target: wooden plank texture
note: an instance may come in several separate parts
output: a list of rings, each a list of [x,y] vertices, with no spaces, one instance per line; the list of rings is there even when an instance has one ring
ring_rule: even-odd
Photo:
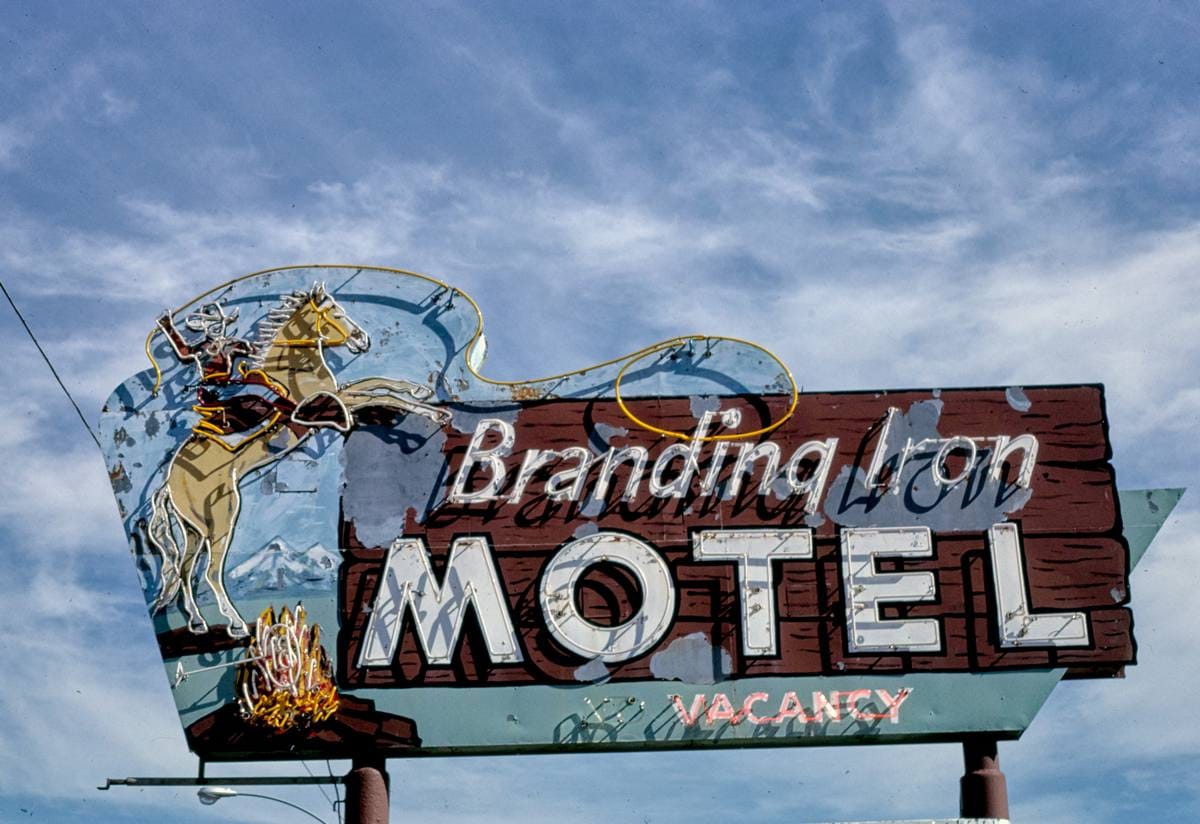
[[[410,625],[392,667],[359,668],[356,663],[368,615],[364,608],[378,588],[386,546],[362,544],[352,519],[342,524],[340,678],[349,686],[578,683],[584,660],[559,646],[546,629],[537,597],[538,578],[552,554],[576,537],[598,529],[630,533],[649,541],[666,559],[677,587],[677,614],[668,632],[650,653],[608,668],[610,680],[654,679],[653,657],[680,639],[702,632],[725,655],[714,654],[714,677],[923,671],[985,671],[1015,668],[1067,666],[1084,675],[1112,674],[1135,657],[1128,600],[1129,557],[1121,532],[1102,393],[1097,386],[1029,388],[1016,398],[1001,389],[803,395],[793,419],[763,438],[778,444],[785,461],[803,442],[839,438],[825,499],[816,517],[805,512],[802,499],[758,495],[756,475],[732,498],[699,494],[699,479],[707,472],[714,446],[705,445],[692,491],[681,500],[650,497],[644,480],[635,501],[619,501],[628,471],[616,473],[602,512],[585,501],[550,501],[540,492],[547,476],[561,468],[552,464],[536,477],[520,502],[447,503],[444,499],[473,433],[446,428],[440,504],[419,519],[410,511],[404,534],[423,537],[439,571],[456,536],[486,535],[498,567],[523,649],[522,665],[491,665],[474,617],[468,617],[459,655],[452,667],[427,666]],[[883,616],[939,619],[944,648],[938,654],[858,655],[848,652],[838,530],[863,523],[877,507],[908,507],[919,524],[929,500],[936,549],[931,559],[880,562],[883,570],[933,572],[938,600],[886,608]],[[936,435],[987,438],[1032,434],[1039,442],[1030,490],[1015,486],[1016,466],[1006,468],[1007,483],[988,488],[982,467],[972,479],[938,498],[870,493],[855,478],[869,463],[878,442],[880,425],[892,406],[915,421],[918,413],[936,422]],[[775,565],[775,598],[778,615],[778,656],[746,658],[741,651],[740,607],[733,564],[695,562],[690,538],[697,529],[752,527],[814,528],[815,559],[780,562]],[[1094,641],[1089,649],[1000,649],[985,523],[971,513],[981,509],[1020,524],[1031,611],[1084,611]],[[526,450],[588,445],[595,456],[609,447],[644,446],[652,460],[674,441],[632,426],[613,401],[562,401],[524,403],[514,419],[515,446],[504,462],[508,477],[500,493],[507,496]],[[640,604],[636,581],[617,567],[591,571],[576,595],[584,616],[610,626],[633,615]],[[668,429],[691,430],[697,422],[690,398],[630,400],[637,417]],[[788,397],[722,398],[746,411],[741,430],[763,426],[787,408]],[[719,478],[727,484],[734,460],[727,459]],[[398,448],[381,459],[403,461],[406,455]]]

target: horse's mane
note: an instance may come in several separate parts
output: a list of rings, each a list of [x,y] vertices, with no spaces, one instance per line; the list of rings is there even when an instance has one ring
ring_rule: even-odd
[[[280,296],[279,305],[268,311],[267,315],[258,323],[255,339],[250,342],[253,353],[247,360],[249,368],[261,368],[264,364],[267,353],[282,326],[292,318],[298,309],[310,300],[316,300],[324,293],[325,287],[323,283],[316,283],[311,288],[298,290]]]

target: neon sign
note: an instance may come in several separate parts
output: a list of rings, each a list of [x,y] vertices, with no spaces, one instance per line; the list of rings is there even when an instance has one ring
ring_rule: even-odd
[[[480,310],[463,291],[424,275],[369,267],[312,266],[268,270],[222,284],[154,322],[145,345],[151,366],[116,389],[101,418],[110,474],[189,745],[209,759],[516,751],[877,740],[936,740],[982,729],[1003,737],[1019,735],[1060,677],[1111,676],[1135,660],[1129,569],[1174,502],[1170,492],[1117,492],[1102,387],[1094,385],[801,393],[783,360],[758,344],[721,336],[686,334],[577,371],[526,381],[493,381],[480,372],[486,347]]]

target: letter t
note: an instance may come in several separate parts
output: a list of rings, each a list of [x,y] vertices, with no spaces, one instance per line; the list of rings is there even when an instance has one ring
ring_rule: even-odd
[[[762,529],[704,530],[693,536],[693,556],[696,561],[736,562],[740,594],[743,653],[748,656],[768,656],[777,654],[775,588],[772,570],[772,561],[813,559],[812,530],[803,529]]]

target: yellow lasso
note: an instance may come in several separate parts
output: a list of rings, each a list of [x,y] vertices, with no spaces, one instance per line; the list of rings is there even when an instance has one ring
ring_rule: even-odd
[[[798,386],[790,370],[778,356],[763,346],[739,338],[698,334],[681,336],[658,342],[631,353],[597,363],[584,368],[538,378],[512,381],[493,380],[483,375],[476,369],[471,356],[483,339],[484,321],[480,307],[466,292],[434,277],[404,269],[350,264],[309,264],[277,267],[261,270],[231,279],[212,288],[172,312],[172,317],[184,307],[193,305],[234,284],[260,275],[296,269],[351,269],[383,272],[416,278],[435,285],[464,299],[472,307],[477,319],[476,329],[464,349],[464,363],[468,371],[480,381],[494,386],[517,387],[549,382],[587,373],[607,366],[622,364],[614,383],[615,398],[624,415],[636,426],[655,433],[687,441],[693,439],[690,434],[660,428],[641,420],[629,410],[622,397],[620,389],[625,374],[632,365],[657,352],[691,343],[707,341],[727,341],[759,350],[778,364],[790,384],[791,397],[788,409],[780,419],[767,426],[749,432],[707,436],[698,439],[702,441],[732,440],[748,438],[772,432],[784,424],[794,413],[798,404]],[[151,350],[151,339],[160,329],[156,326],[147,336],[145,350],[157,376],[151,393],[156,395],[162,383],[162,372]]]
[[[152,396],[157,396],[162,383],[162,371],[151,349],[151,342],[156,332],[160,331],[160,327],[156,325],[147,335],[145,343],[145,351],[147,356],[151,363],[155,373],[155,382],[151,392]]]
[[[705,335],[689,335],[660,342],[628,356],[618,373],[614,382],[615,400],[625,416],[633,423],[641,428],[658,434],[688,441],[695,440],[702,442],[744,439],[770,433],[784,424],[794,413],[798,403],[798,387],[787,365],[775,354],[759,344],[733,337]],[[626,405],[621,393],[622,380],[630,367],[657,352],[700,341],[726,341],[743,345],[759,350],[777,363],[787,377],[791,387],[791,397],[789,407],[780,419],[769,425],[749,432],[704,436],[695,439],[687,433],[663,429],[641,420]]]

